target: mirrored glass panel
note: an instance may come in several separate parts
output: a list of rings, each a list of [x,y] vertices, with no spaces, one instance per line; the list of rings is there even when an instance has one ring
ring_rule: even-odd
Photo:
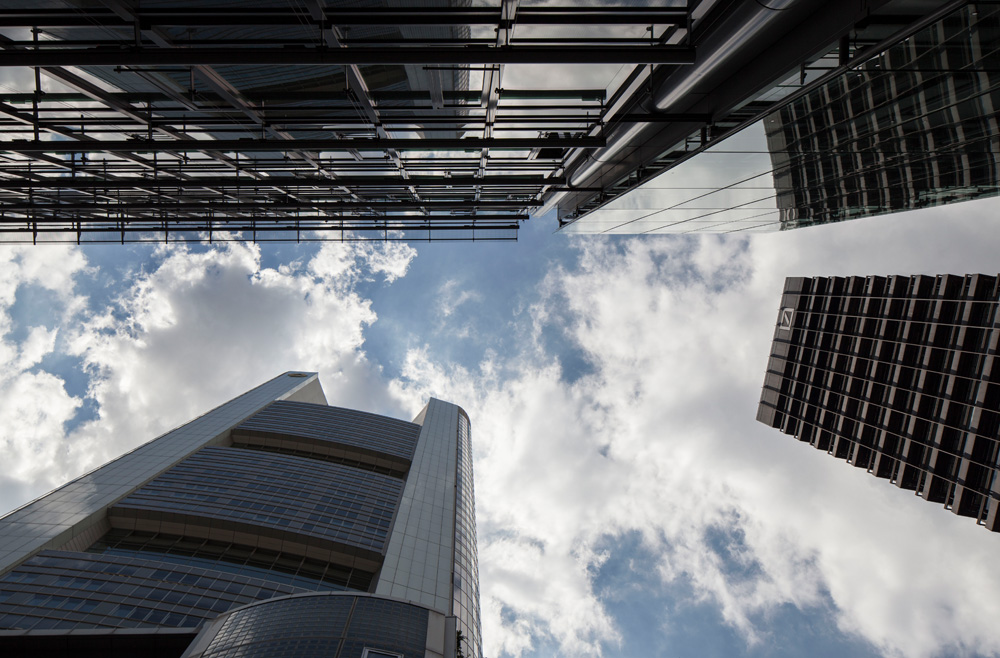
[[[998,127],[995,107],[1000,106],[1000,57],[1000,6],[968,5],[847,71],[819,85],[748,126],[562,229],[572,233],[669,233],[780,230],[934,206],[998,194]]]

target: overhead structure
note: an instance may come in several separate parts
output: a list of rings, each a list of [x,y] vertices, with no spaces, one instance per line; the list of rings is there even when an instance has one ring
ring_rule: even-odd
[[[567,165],[607,147],[607,121],[625,119],[638,124],[699,120],[705,117],[630,109],[625,116],[617,111],[647,70],[691,66],[699,56],[684,38],[693,15],[684,2],[652,2],[626,7],[543,6],[504,0],[491,7],[467,7],[464,2],[422,2],[418,8],[371,1],[363,8],[331,0],[273,0],[239,3],[186,0],[51,0],[44,3],[0,0],[0,67],[8,83],[0,93],[0,242],[113,242],[215,240],[516,240],[518,226],[551,195],[568,191]],[[627,72],[614,87],[560,88],[560,66],[609,65]],[[504,68],[534,66],[542,75],[522,75],[508,88]]]

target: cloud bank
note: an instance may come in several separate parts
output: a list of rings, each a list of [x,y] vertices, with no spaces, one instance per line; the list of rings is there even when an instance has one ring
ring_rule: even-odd
[[[248,389],[248,383],[257,384],[289,369],[319,370],[329,398],[345,406],[400,411],[381,383],[380,370],[364,352],[364,329],[377,319],[370,302],[356,291],[360,284],[374,280],[389,283],[404,275],[416,252],[406,245],[325,245],[305,259],[275,268],[262,267],[259,247],[239,242],[209,249],[161,248],[146,267],[122,272],[119,280],[110,280],[107,271],[98,277],[79,250],[24,249],[7,251],[0,300],[0,335],[4,335],[1,378],[0,431],[8,464],[0,483],[21,502],[100,464]],[[12,315],[16,295],[34,296],[53,291],[58,313],[50,314],[43,325],[30,327],[19,345],[9,339],[16,331]],[[39,366],[42,357],[55,351],[86,373],[87,386],[74,396],[66,392],[65,373]],[[109,304],[90,303],[103,282],[115,289]],[[84,403],[95,409],[90,419],[73,422],[76,413]]]

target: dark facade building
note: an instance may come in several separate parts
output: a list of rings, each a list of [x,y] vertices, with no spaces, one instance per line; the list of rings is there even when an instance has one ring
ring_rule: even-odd
[[[962,515],[972,517],[992,531],[1000,531],[1000,481],[997,477],[1000,435],[1000,363],[996,359],[1000,336],[1000,276],[970,275],[787,278],[756,419],[870,473]]]
[[[459,407],[432,399],[413,423],[327,405],[315,373],[286,373],[0,519],[0,652],[4,655],[66,655],[211,657],[260,656],[366,658],[481,658],[475,524],[469,419]]]

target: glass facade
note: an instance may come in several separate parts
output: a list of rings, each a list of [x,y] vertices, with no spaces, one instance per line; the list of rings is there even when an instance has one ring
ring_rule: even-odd
[[[154,558],[163,562],[210,568],[272,581],[310,590],[333,589],[368,590],[374,577],[373,573],[324,561],[307,558],[294,553],[276,551],[205,539],[114,529],[89,548],[88,552],[115,555]]]
[[[204,650],[187,653],[193,658],[362,658],[366,648],[408,658],[424,658],[427,641],[428,610],[405,602],[345,595],[312,595],[285,598],[246,607],[229,614],[218,629],[211,629],[213,635]]]
[[[9,46],[0,53],[13,88],[0,89],[0,102],[12,112],[0,117],[4,158],[0,160],[0,242],[259,241],[350,240],[515,240],[519,226],[553,189],[565,188],[565,165],[601,146],[610,103],[630,92],[639,73],[654,63],[688,65],[695,52],[677,40],[691,22],[695,4],[680,0],[629,0],[627,11],[613,4],[561,9],[531,3],[473,3],[469,0],[272,2],[264,3],[152,0],[107,6],[76,0],[45,0],[43,14],[24,10],[17,0],[0,1],[0,23]],[[540,65],[585,70],[588,88],[581,88],[572,75],[536,75]],[[42,73],[37,88],[32,68]]]
[[[114,506],[111,515],[126,515],[129,510],[178,514],[210,520],[228,520],[258,527],[266,527],[324,539],[381,552],[404,483],[397,478],[312,459],[229,447],[206,447]]]
[[[457,461],[456,478],[455,553],[453,584],[453,611],[458,620],[458,629],[461,634],[460,646],[466,658],[479,658],[481,654],[481,636],[479,598],[478,560],[471,444],[471,425],[465,413],[460,411],[458,419]]]
[[[400,420],[391,419],[360,411],[297,402],[277,401],[234,429],[234,438],[246,436],[266,436],[308,438],[395,456],[411,460],[420,432],[420,425]]]
[[[124,555],[53,551],[43,551],[12,571],[0,576],[0,629],[70,629],[155,627],[192,628],[234,607],[276,596],[319,589],[316,582],[309,587],[282,582],[265,573],[245,574],[221,570],[205,561],[176,559],[163,561],[157,556],[138,553]]]
[[[804,84],[812,68],[804,65],[778,87],[797,91],[761,105],[768,109],[736,131],[714,139],[711,130],[701,132],[701,139],[686,139],[671,149],[673,163],[665,172],[630,184],[630,191],[602,202],[600,207],[561,228],[565,232],[647,234],[707,232],[772,231],[921,208],[996,195],[1000,189],[1000,128],[996,116],[1000,42],[1000,6],[973,2],[858,61]]]
[[[977,4],[958,11],[789,104],[764,120],[782,229],[926,207],[996,195],[1000,184],[1000,134],[995,108],[1000,106],[1000,7]]]

